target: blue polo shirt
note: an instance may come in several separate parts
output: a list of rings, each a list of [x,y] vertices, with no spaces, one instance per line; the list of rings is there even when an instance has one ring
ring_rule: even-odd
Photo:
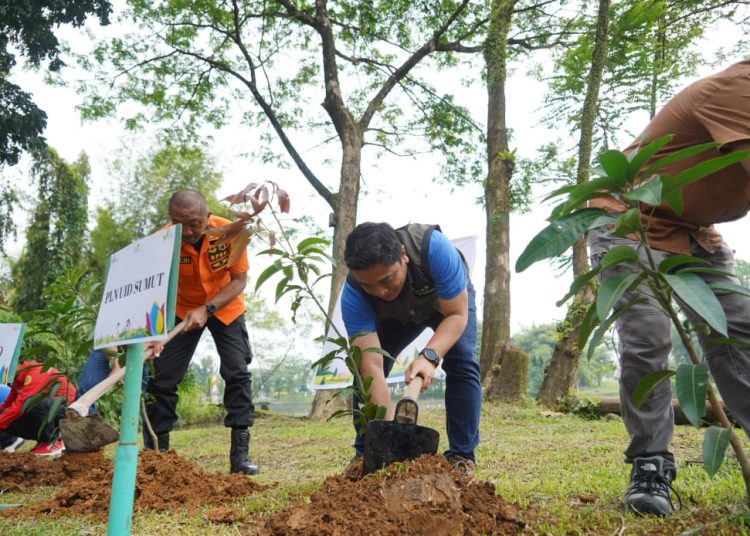
[[[428,246],[427,258],[430,274],[434,280],[437,296],[441,299],[447,300],[457,297],[466,287],[466,271],[461,258],[455,247],[445,235],[437,230],[433,230]],[[375,332],[375,313],[362,292],[345,282],[341,296],[341,307],[342,315],[347,332],[350,337],[362,332]]]

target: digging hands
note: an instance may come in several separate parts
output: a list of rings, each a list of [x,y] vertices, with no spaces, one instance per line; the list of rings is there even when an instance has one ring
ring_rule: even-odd
[[[424,379],[420,393],[425,392],[430,385],[434,376],[436,370],[434,365],[420,355],[416,360],[409,364],[405,372],[405,380],[408,385],[416,376],[420,376]]]

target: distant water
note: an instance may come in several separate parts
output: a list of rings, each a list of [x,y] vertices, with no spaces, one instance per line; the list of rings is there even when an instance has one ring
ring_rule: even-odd
[[[263,404],[268,405],[268,410],[272,412],[286,415],[303,417],[309,415],[313,399],[311,398],[306,401],[294,401],[276,400],[255,402],[256,409],[260,409]],[[444,406],[444,400],[441,398],[427,398],[419,401],[420,409],[442,409]]]

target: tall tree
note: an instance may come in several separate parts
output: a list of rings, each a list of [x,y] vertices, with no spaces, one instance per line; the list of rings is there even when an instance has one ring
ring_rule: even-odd
[[[124,246],[155,231],[168,221],[167,207],[169,196],[178,189],[193,188],[203,192],[208,201],[210,210],[215,214],[226,215],[226,208],[217,201],[215,193],[221,183],[222,176],[217,170],[217,163],[201,144],[178,141],[170,141],[163,138],[157,141],[155,146],[145,154],[134,157],[129,148],[123,148],[110,165],[112,175],[118,178],[118,186],[112,197],[96,211],[96,224],[91,233],[93,264],[96,270],[102,271],[107,257]]]
[[[55,0],[0,0],[0,170],[6,165],[16,165],[24,150],[42,150],[46,144],[43,134],[48,116],[34,102],[31,94],[11,81],[11,72],[17,63],[17,56],[23,56],[32,67],[39,67],[46,62],[49,71],[58,71],[65,65],[60,56],[60,44],[53,30],[64,24],[80,27],[89,15],[95,15],[102,24],[107,24],[111,6],[108,0],[80,0],[73,2],[62,2]],[[15,193],[12,186],[0,180],[0,252],[2,252],[9,236],[15,236],[15,227],[12,212],[15,200]]]
[[[441,95],[424,78],[441,65],[434,61],[422,72],[417,68],[435,53],[460,50],[464,43],[481,32],[486,20],[483,5],[465,0],[438,3],[383,0],[364,2],[352,0],[342,2],[277,0],[266,2],[149,2],[130,0],[128,16],[142,30],[104,45],[91,57],[108,61],[106,69],[114,68],[98,93],[92,92],[84,116],[95,117],[115,112],[117,102],[134,100],[148,107],[152,120],[173,122],[184,120],[194,127],[205,121],[221,127],[238,101],[244,108],[249,97],[257,106],[244,114],[251,127],[267,126],[265,142],[259,152],[264,159],[279,159],[272,151],[271,135],[277,138],[296,167],[334,212],[333,258],[342,259],[345,239],[356,223],[363,147],[370,146],[384,152],[413,155],[427,146],[449,153],[447,162],[463,162],[462,155],[471,151],[469,134],[475,127],[449,95]],[[315,164],[297,147],[313,131],[316,143],[338,143],[339,176],[336,187],[329,187],[313,168],[331,158],[328,152]],[[346,273],[344,262],[336,262],[331,284],[331,312]],[[419,140],[416,145],[407,143],[413,138]]]
[[[84,260],[88,199],[88,181],[90,173],[88,158],[83,152],[75,163],[69,164],[62,159],[53,148],[45,149],[34,153],[32,175],[37,185],[37,203],[26,231],[26,245],[19,258],[12,268],[12,276],[15,292],[10,298],[14,309],[19,312],[44,308],[42,297],[44,289],[67,270],[76,266]]]
[[[716,21],[736,16],[742,2],[711,0],[704,2],[691,0],[673,3],[660,0],[649,0],[631,3],[619,2],[608,8],[609,30],[602,64],[597,66],[596,38],[592,41],[584,35],[575,46],[564,51],[556,59],[557,73],[552,77],[550,93],[546,103],[553,121],[567,122],[574,132],[579,132],[575,181],[579,183],[587,181],[593,146],[605,151],[614,140],[619,144],[631,136],[623,133],[625,120],[638,110],[654,115],[656,99],[664,100],[674,92],[675,87],[684,76],[694,73],[701,56],[700,50],[692,47]],[[554,406],[574,387],[581,356],[575,344],[583,314],[594,295],[594,289],[587,285],[578,292],[563,321],[558,325],[560,337],[537,398],[543,405]],[[575,278],[589,269],[585,243],[579,242],[574,248],[572,262]],[[602,5],[600,1],[595,36],[599,36]],[[592,80],[592,74],[600,69],[599,80]]]
[[[510,274],[508,254],[510,247],[510,232],[509,217],[511,209],[511,182],[515,156],[510,152],[506,119],[506,102],[505,93],[508,59],[508,38],[516,0],[495,0],[492,4],[484,54],[487,74],[488,108],[487,131],[487,151],[488,171],[484,186],[487,236],[483,325],[480,364],[483,379],[490,377],[489,384],[485,386],[485,396],[495,393],[497,397],[509,401],[521,398],[525,393],[525,382],[528,357],[521,351],[510,346]]]
[[[488,106],[487,133],[487,174],[484,184],[487,238],[483,325],[480,367],[485,389],[485,396],[513,400],[520,399],[526,392],[527,357],[521,349],[512,346],[510,338],[510,212],[524,206],[529,189],[528,174],[513,181],[516,159],[515,150],[510,149],[509,130],[506,121],[507,105],[505,95],[507,72],[511,61],[539,49],[555,48],[568,42],[575,34],[571,29],[571,23],[577,18],[561,13],[562,2],[507,0],[494,0],[490,12],[490,23],[483,49],[487,76]]]
[[[60,44],[53,31],[63,24],[70,24],[75,27],[81,27],[89,15],[96,15],[102,24],[108,24],[111,7],[108,0],[80,0],[73,2],[62,2],[51,0],[1,0],[0,5],[0,164],[16,165],[23,150],[43,147],[45,143],[42,133],[46,125],[46,114],[35,105],[31,95],[9,80],[9,75],[13,67],[17,64],[16,57],[19,53],[34,67],[39,67],[44,62],[48,62],[47,66],[50,71],[58,71],[65,65],[60,56]]]
[[[326,0],[295,2],[288,0],[265,2],[148,2],[130,0],[128,16],[142,30],[103,45],[93,58],[110,60],[108,82],[100,87],[101,93],[92,93],[84,113],[87,118],[114,112],[116,103],[132,99],[148,107],[151,119],[173,122],[183,120],[193,127],[205,121],[217,126],[224,125],[235,101],[246,103],[248,96],[257,106],[244,115],[251,126],[266,125],[279,141],[294,164],[335,213],[334,256],[341,259],[345,237],[355,225],[360,185],[362,150],[367,144],[388,152],[401,148],[405,154],[415,154],[416,148],[405,147],[405,135],[417,135],[423,141],[461,153],[461,129],[473,128],[455,108],[450,97],[441,96],[420,77],[416,67],[433,53],[456,50],[485,24],[480,9],[471,9],[469,0],[444,3],[415,3],[406,1],[340,2],[330,6]],[[314,130],[315,141],[338,142],[339,178],[336,189],[327,186],[298,148],[298,139]],[[337,264],[332,283],[332,299],[336,298],[345,271],[343,263]],[[265,158],[277,158],[268,142],[257,152]],[[452,143],[444,143],[448,131],[453,133]],[[401,102],[391,95],[399,89]],[[143,120],[145,113],[130,119]],[[318,104],[322,95],[322,115]]]
[[[537,397],[540,403],[547,406],[556,406],[575,384],[580,361],[580,351],[577,346],[580,326],[585,314],[596,295],[595,288],[590,284],[586,284],[577,292],[564,320],[557,329],[559,335],[553,356],[547,369]],[[599,103],[599,95],[607,54],[610,0],[599,0],[596,18],[591,62],[586,84],[586,93],[580,116],[580,135],[578,149],[576,183],[581,184],[589,181],[589,163],[591,159],[596,116]],[[576,278],[589,270],[587,249],[585,240],[581,239],[573,246],[573,273]]]

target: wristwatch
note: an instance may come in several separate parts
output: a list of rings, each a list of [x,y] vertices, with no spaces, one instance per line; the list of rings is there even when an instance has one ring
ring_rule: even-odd
[[[422,356],[428,361],[436,368],[439,366],[440,361],[440,357],[436,350],[426,347],[418,354]]]
[[[208,312],[209,316],[213,316],[215,313],[217,309],[215,304],[211,303],[207,303],[204,305]]]

